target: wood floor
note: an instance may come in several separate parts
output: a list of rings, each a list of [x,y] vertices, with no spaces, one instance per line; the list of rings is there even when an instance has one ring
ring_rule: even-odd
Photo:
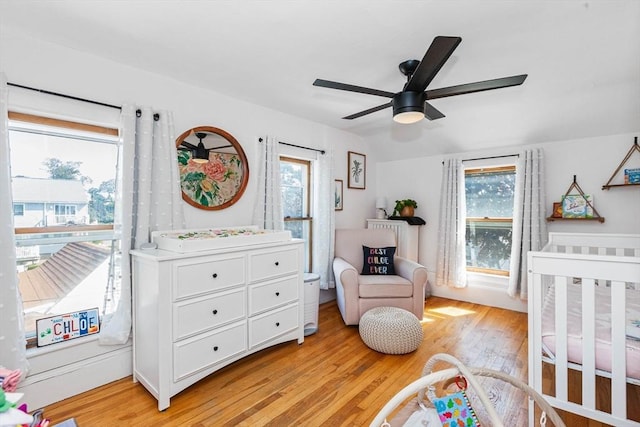
[[[423,326],[425,339],[417,351],[406,355],[385,355],[369,349],[360,338],[357,327],[344,325],[334,301],[320,306],[318,332],[306,337],[302,346],[294,342],[282,344],[250,356],[213,374],[172,398],[170,407],[161,413],[157,409],[157,401],[139,384],[133,383],[131,378],[123,379],[45,408],[44,414],[55,423],[73,417],[80,427],[123,426],[367,426],[382,407],[396,392],[420,376],[424,364],[433,354],[443,352],[453,355],[469,366],[477,366],[500,370],[526,381],[527,373],[527,314],[473,304],[432,297],[426,303]],[[489,387],[489,393],[498,411],[512,426],[527,426],[527,409],[525,396],[503,384]]]

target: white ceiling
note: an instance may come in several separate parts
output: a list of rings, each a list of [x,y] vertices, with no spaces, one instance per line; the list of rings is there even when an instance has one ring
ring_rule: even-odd
[[[579,138],[637,132],[640,127],[640,0],[509,0],[491,1],[465,0],[368,0],[178,1],[0,0],[1,22],[47,40],[161,74],[237,98],[358,134],[373,144],[385,158],[403,158]],[[400,91],[405,80],[396,67],[406,59],[420,59],[436,35],[461,36],[463,41],[430,85],[430,89],[525,73],[529,76],[522,86],[435,100],[431,103],[447,117],[410,125],[394,124],[390,108],[349,122],[341,117],[384,103],[386,98],[314,87],[313,80],[320,78],[395,92]]]

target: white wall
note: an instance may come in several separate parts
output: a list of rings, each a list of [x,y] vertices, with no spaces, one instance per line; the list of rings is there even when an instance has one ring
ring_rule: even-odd
[[[546,180],[545,184],[548,213],[550,217],[553,201],[559,201],[573,181],[573,175],[577,175],[577,182],[585,193],[593,195],[595,208],[605,219],[604,223],[593,221],[557,221],[548,223],[548,231],[628,233],[640,233],[640,195],[636,187],[613,188],[605,191],[600,189],[609,179],[630,149],[637,134],[615,135],[585,139],[558,141],[534,145],[544,149]],[[418,204],[416,215],[425,219],[427,224],[420,229],[419,261],[427,267],[432,285],[435,275],[437,234],[438,230],[442,163],[442,155],[404,160],[378,163],[376,179],[378,193],[385,196],[391,201],[401,198],[414,198]],[[527,308],[518,301],[509,299],[502,290],[496,294],[491,282],[484,286],[460,290],[431,286],[433,294],[447,297],[522,310]],[[465,159],[517,153],[520,147],[479,152],[459,153],[458,158]],[[635,153],[624,167],[640,167],[640,153]],[[614,183],[622,183],[622,171],[615,178]]]

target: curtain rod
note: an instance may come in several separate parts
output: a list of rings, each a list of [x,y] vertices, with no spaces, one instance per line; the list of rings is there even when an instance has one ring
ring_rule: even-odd
[[[464,159],[462,160],[463,162],[468,161],[485,160],[488,159],[493,159],[511,157],[519,157],[519,154],[512,154],[510,155],[490,156],[486,157],[474,158],[468,159]],[[444,161],[442,161],[442,164],[444,164]]]
[[[92,100],[59,93],[50,91],[8,82],[6,85],[20,88],[34,91],[46,94],[60,97],[89,103],[93,104],[107,107],[121,110],[121,106],[114,105]]]
[[[284,142],[278,141],[279,144],[290,146],[303,149],[314,151],[318,152],[324,155],[325,154],[325,150],[324,150],[313,148],[297,145]],[[264,140],[260,136],[259,141],[259,142],[263,142]]]
[[[511,155],[507,155],[493,156],[476,158],[466,159],[461,160],[464,161],[473,161],[478,160],[493,159],[511,157],[519,157],[519,154],[512,154]]]

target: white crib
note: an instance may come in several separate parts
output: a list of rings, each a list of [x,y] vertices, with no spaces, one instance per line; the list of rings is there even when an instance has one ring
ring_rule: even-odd
[[[632,320],[640,320],[640,235],[569,233],[550,233],[548,243],[541,251],[528,253],[529,373],[529,384],[555,407],[572,413],[615,426],[640,426],[640,422],[629,420],[627,410],[627,390],[638,393],[638,388],[628,388],[627,383],[640,385],[640,341],[627,336],[627,330]],[[596,376],[610,378],[611,389],[610,402],[611,412],[604,411],[596,406]],[[581,399],[569,401],[569,370],[581,371]],[[553,383],[555,387],[555,395],[545,394],[543,388],[543,366],[545,362],[554,365]]]

